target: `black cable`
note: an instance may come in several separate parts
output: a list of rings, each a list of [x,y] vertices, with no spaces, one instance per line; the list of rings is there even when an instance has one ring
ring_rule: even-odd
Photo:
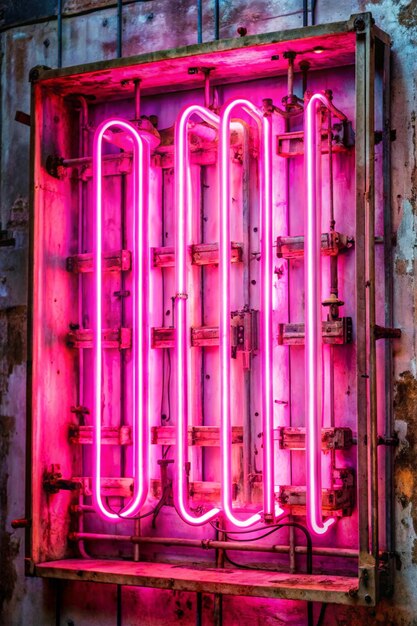
[[[327,603],[323,602],[321,605],[321,607],[319,617],[317,622],[317,626],[322,626],[324,622],[324,618],[327,607]]]
[[[122,585],[118,584],[117,587],[117,626],[122,626]]]
[[[217,531],[227,535],[244,534],[248,534],[256,532],[265,530],[269,530],[273,528],[279,528],[282,524],[267,525],[263,526],[253,529],[249,529],[237,531],[228,531],[216,525],[214,522],[210,522],[210,525]]]

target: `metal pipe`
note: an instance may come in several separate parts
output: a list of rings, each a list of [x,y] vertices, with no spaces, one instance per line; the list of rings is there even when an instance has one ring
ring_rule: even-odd
[[[311,5],[311,25],[315,25],[316,21],[315,18],[316,4],[316,0],[312,0]]]
[[[73,532],[69,534],[69,540],[78,542],[82,540],[95,541],[104,541],[127,542],[142,545],[162,545],[166,547],[183,547],[201,549],[227,550],[247,552],[256,552],[269,553],[288,554],[290,550],[290,546],[277,544],[273,545],[268,545],[238,541],[226,541],[214,539],[193,539],[161,537],[152,537],[128,535],[119,535],[95,533],[81,533]],[[350,558],[354,559],[358,557],[358,551],[346,548],[333,548],[320,547],[311,549],[314,556]],[[307,554],[308,550],[307,546],[295,546],[295,553],[303,555]],[[217,562],[216,567],[222,567]]]
[[[137,563],[140,559],[140,545],[138,542],[134,544],[133,559]],[[141,528],[141,520],[139,519],[135,519],[134,522],[134,528],[135,536],[140,536]]]
[[[202,0],[197,0],[197,43],[200,44],[204,41],[202,36],[203,32],[202,15]]]
[[[136,122],[140,120],[141,95],[141,79],[135,79],[134,82],[134,88],[135,110],[135,114],[134,118]]]
[[[89,116],[87,99],[83,96],[79,96],[78,99],[81,107],[79,120],[80,134],[80,143],[79,152],[82,158],[85,157],[88,151],[88,141],[89,137],[88,132]],[[78,227],[78,251],[81,255],[84,251],[84,208],[86,205],[86,194],[87,192],[85,180],[79,181],[79,204]],[[77,402],[78,406],[84,406],[84,351],[79,349],[78,362],[79,369],[78,380],[78,391]],[[78,280],[78,319],[80,327],[83,327],[83,275],[79,273]],[[79,542],[78,547],[81,558],[90,558],[83,542]],[[84,529],[84,523],[83,516],[80,516],[78,522],[78,528],[81,533]],[[79,503],[83,504],[84,496],[80,492]]]
[[[118,0],[117,3],[117,58],[122,58],[122,31],[123,23],[122,25],[123,9],[123,0]]]
[[[214,0],[214,16],[215,36],[215,40],[219,40],[220,36],[220,15],[219,4],[219,0]]]
[[[57,62],[58,68],[62,68],[62,0],[57,0],[57,24],[58,56],[58,60]]]
[[[384,258],[385,280],[385,325],[389,328],[394,327],[393,308],[393,276],[392,253],[392,227],[391,204],[391,170],[390,147],[391,140],[390,133],[390,46],[385,44],[383,62],[383,120],[384,124],[383,145],[383,176],[384,198]],[[386,445],[385,464],[386,485],[385,490],[387,504],[385,517],[386,541],[387,552],[393,552],[395,548],[394,518],[395,498],[393,487],[394,448]],[[388,339],[385,343],[386,347],[385,360],[385,432],[387,437],[392,437],[393,431],[393,399],[392,395],[393,361],[391,343]]]
[[[202,601],[202,592],[197,592],[196,595],[196,626],[202,626],[202,610],[203,606]]]
[[[211,107],[210,106],[210,77],[209,79],[210,73],[210,69],[206,68],[203,69],[204,75],[204,106],[207,108]]]
[[[303,0],[303,27],[308,26],[308,0]]]

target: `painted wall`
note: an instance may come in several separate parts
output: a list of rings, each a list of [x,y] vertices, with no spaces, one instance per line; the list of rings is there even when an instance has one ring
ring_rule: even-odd
[[[10,521],[24,514],[25,428],[25,355],[29,143],[29,128],[14,122],[15,110],[29,111],[29,69],[38,64],[56,67],[57,55],[56,20],[18,27],[2,32],[0,198],[0,219],[4,237],[15,237],[15,246],[0,246],[0,621],[4,626],[31,625],[48,626],[55,623],[56,589],[52,583],[24,577],[23,530],[11,530]],[[416,83],[417,79],[417,0],[345,1],[317,0],[317,23],[347,19],[351,13],[370,10],[379,26],[393,37],[393,101],[392,128],[396,130],[396,139],[392,145],[392,213],[395,237],[394,323],[404,331],[401,341],[395,344],[395,414],[400,443],[396,456],[395,476],[396,498],[396,547],[401,560],[401,570],[396,573],[394,597],[374,610],[356,611],[342,607],[328,607],[324,623],[337,625],[390,624],[402,626],[417,624],[417,481],[414,476],[417,459],[417,373],[414,316],[416,291],[414,282],[417,197]],[[196,2],[189,0],[173,2],[152,0],[148,2],[127,5],[124,10],[123,55],[129,55],[152,50],[174,47],[196,42]],[[104,8],[92,14],[65,18],[63,26],[63,65],[113,58],[116,53],[116,11]],[[235,36],[238,25],[246,27],[249,34],[302,26],[301,2],[269,0],[255,0],[249,3],[237,0],[233,2],[221,2],[221,37]],[[195,624],[195,595],[124,588],[122,592],[123,624]],[[61,624],[80,626],[96,623],[104,626],[116,623],[116,588],[112,586],[63,583],[57,602],[61,609]],[[306,623],[305,604],[226,597],[224,601],[224,624],[302,625]],[[203,42],[214,38],[212,2],[205,2]],[[105,1],[66,0],[64,11],[106,5]],[[213,599],[204,596],[203,624],[213,624]]]

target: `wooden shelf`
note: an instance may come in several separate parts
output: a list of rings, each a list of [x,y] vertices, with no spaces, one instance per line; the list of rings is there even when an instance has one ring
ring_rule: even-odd
[[[199,565],[183,565],[159,563],[125,562],[114,560],[88,559],[69,559],[40,563],[35,566],[35,574],[41,577],[129,585],[150,588],[244,596],[288,599],[308,601],[321,601],[352,605],[365,605],[357,577],[320,575],[291,574],[284,572],[261,571],[257,570],[221,569]]]

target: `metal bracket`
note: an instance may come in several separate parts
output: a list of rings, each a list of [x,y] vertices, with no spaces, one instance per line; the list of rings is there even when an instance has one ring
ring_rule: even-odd
[[[79,489],[81,486],[79,482],[74,480],[68,479],[63,479],[59,464],[52,464],[50,470],[44,472],[43,481],[42,480],[43,489],[49,494],[57,494],[61,490],[73,491]]]

